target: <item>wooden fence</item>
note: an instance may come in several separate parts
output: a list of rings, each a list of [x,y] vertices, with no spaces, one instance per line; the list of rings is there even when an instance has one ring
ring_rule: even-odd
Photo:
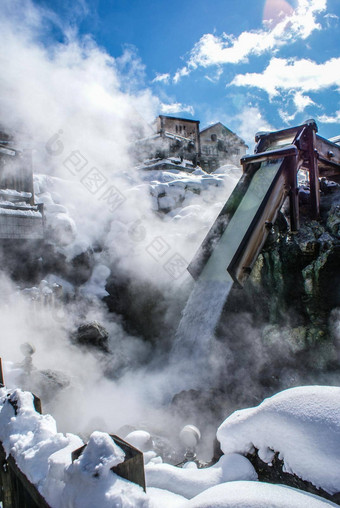
[[[3,508],[51,508],[35,486],[31,483],[23,472],[19,468],[11,455],[7,456],[5,451],[0,441],[0,498]],[[112,469],[112,471],[120,476],[141,486],[145,490],[145,480],[143,456],[142,452],[132,446],[117,436],[111,435],[115,443],[122,448],[125,454],[125,461]],[[35,411],[42,413],[41,403],[40,399],[33,394]],[[87,445],[85,445],[72,453],[72,461],[76,460],[81,454]],[[0,387],[5,386],[2,366],[2,362],[0,357]],[[16,411],[15,405],[13,404],[14,410]]]

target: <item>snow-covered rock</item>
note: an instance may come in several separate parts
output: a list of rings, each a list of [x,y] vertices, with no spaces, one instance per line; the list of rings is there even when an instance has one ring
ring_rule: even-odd
[[[188,501],[185,497],[175,494],[169,491],[163,489],[153,488],[148,488],[147,493],[150,500],[150,508],[186,508]]]
[[[200,469],[190,467],[182,469],[168,464],[156,464],[152,462],[148,463],[145,468],[147,486],[167,490],[189,499],[209,488],[220,483],[239,480],[257,480],[257,475],[251,463],[244,457],[238,454],[229,454],[221,457],[219,461],[214,465],[208,468]]]
[[[318,508],[337,507],[338,505],[319,497],[290,487],[257,482],[238,481],[236,482],[224,483],[211,488],[194,498],[185,505],[185,508],[294,508]]]
[[[274,396],[264,400],[258,407],[236,411],[218,428],[217,437],[225,454],[236,453],[246,454],[253,451],[254,447],[258,450],[258,455],[263,461],[270,463],[274,456],[275,452],[279,452],[279,458],[284,462],[284,471],[294,474],[331,494],[340,492],[340,388],[323,386],[304,386],[286,390]]]

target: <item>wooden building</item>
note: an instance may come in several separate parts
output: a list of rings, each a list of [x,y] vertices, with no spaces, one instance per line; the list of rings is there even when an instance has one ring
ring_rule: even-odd
[[[220,122],[218,122],[200,131],[201,155],[200,160],[202,168],[207,172],[211,172],[223,165],[228,163],[236,165],[240,165],[240,160],[246,153],[248,147],[242,139]]]
[[[160,115],[153,124],[154,133],[147,137],[136,141],[134,150],[137,157],[141,161],[152,158],[166,159],[170,157],[178,158],[183,161],[184,159],[191,162],[190,163],[193,168],[199,163],[200,153],[200,144],[199,121]]]

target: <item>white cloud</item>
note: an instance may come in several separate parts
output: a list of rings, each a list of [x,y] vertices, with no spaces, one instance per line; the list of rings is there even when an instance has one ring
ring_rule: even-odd
[[[170,74],[169,73],[166,73],[162,74],[157,74],[155,78],[152,81],[153,83],[158,82],[162,82],[166,84],[168,83],[170,78]]]
[[[328,28],[336,29],[338,27],[339,23],[339,16],[336,15],[332,13],[327,13],[324,17],[325,21],[326,19],[326,24]]]
[[[205,75],[204,77],[209,81],[213,83],[217,83],[220,79],[221,75],[223,74],[223,70],[222,67],[218,67],[215,73],[210,73]]]
[[[294,95],[294,96],[293,100],[298,112],[303,112],[306,107],[311,105],[315,105],[315,103],[309,96],[305,95],[300,91],[297,91]]]
[[[161,112],[164,114],[173,114],[181,112],[185,112],[194,115],[194,109],[192,106],[188,105],[183,105],[182,103],[176,102],[178,103],[165,104],[161,104]]]
[[[282,46],[299,39],[306,39],[313,31],[321,28],[316,19],[317,14],[326,9],[326,0],[298,0],[298,5],[291,15],[286,16],[274,26],[267,23],[265,27],[258,30],[242,32],[238,37],[224,33],[221,37],[210,33],[204,34],[191,50],[190,57],[186,66],[176,72],[174,79],[177,83],[181,77],[189,74],[192,70],[198,67],[208,67],[212,65],[220,65],[230,63],[235,64],[247,61],[249,55],[259,55],[269,51],[273,51]]]
[[[236,75],[230,84],[238,86],[251,86],[259,88],[266,91],[271,98],[279,94],[280,90],[296,90],[301,92],[301,96],[297,96],[297,105],[303,102],[307,105],[306,100],[310,105],[310,99],[302,95],[302,92],[307,92],[323,90],[333,86],[340,87],[340,57],[333,58],[323,63],[319,64],[311,60],[305,59],[290,59],[272,58],[269,64],[262,73],[249,73]]]
[[[277,129],[271,125],[263,116],[258,106],[249,105],[245,107],[242,112],[233,119],[236,126],[235,130],[240,137],[245,140],[252,153],[255,142],[255,133],[261,131],[274,131]]]
[[[334,116],[322,115],[318,116],[318,121],[322,123],[340,123],[340,110],[337,110]]]
[[[177,71],[175,74],[173,79],[174,83],[177,83],[182,77],[187,75],[190,74],[190,69],[189,71],[188,67],[184,66],[184,67],[178,70]]]
[[[295,111],[290,115],[286,110],[282,109],[278,110],[280,116],[285,123],[288,124],[293,121],[298,113],[302,113],[307,107],[312,105],[317,107],[317,105],[309,96],[305,95],[300,91],[295,91],[293,94],[293,103],[295,107]]]

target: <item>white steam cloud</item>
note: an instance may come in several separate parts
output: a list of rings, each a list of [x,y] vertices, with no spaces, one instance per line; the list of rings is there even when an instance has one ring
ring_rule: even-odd
[[[14,132],[19,146],[33,146],[36,195],[44,204],[48,227],[52,229],[56,251],[68,261],[96,245],[100,245],[94,256],[96,265],[91,278],[79,291],[79,295],[61,308],[35,305],[15,287],[6,274],[2,274],[1,323],[1,357],[15,364],[5,364],[5,372],[13,371],[7,383],[15,382],[13,368],[24,361],[19,345],[29,342],[37,349],[32,361],[35,369],[61,371],[71,383],[59,393],[55,384],[51,384],[45,408],[55,416],[62,431],[87,432],[96,428],[113,432],[125,423],[136,423],[148,419],[157,425],[159,414],[155,408],[176,389],[176,373],[161,373],[156,363],[162,364],[162,344],[153,348],[141,338],[127,334],[118,316],[107,312],[105,305],[88,295],[105,295],[104,284],[111,269],[124,278],[153,286],[167,303],[158,313],[165,346],[169,335],[167,324],[176,322],[190,286],[190,277],[184,274],[177,279],[170,276],[160,259],[160,248],[188,263],[231,189],[213,187],[202,196],[192,196],[192,209],[183,220],[162,219],[152,211],[150,189],[134,166],[133,153],[135,139],[149,134],[151,123],[161,103],[149,90],[137,86],[143,79],[143,66],[130,47],[118,60],[111,57],[89,37],[78,38],[72,31],[63,32],[64,42],[49,43],[45,28],[51,24],[63,31],[62,23],[51,12],[37,7],[28,0],[22,3],[5,1],[2,6],[0,29],[2,36],[0,63],[2,69],[0,107],[2,128]],[[81,323],[95,320],[103,324],[109,333],[109,355],[80,349],[70,341],[71,334]],[[52,272],[45,277],[51,282],[59,281],[72,296],[72,289]],[[35,389],[33,381],[21,379],[28,389]]]

